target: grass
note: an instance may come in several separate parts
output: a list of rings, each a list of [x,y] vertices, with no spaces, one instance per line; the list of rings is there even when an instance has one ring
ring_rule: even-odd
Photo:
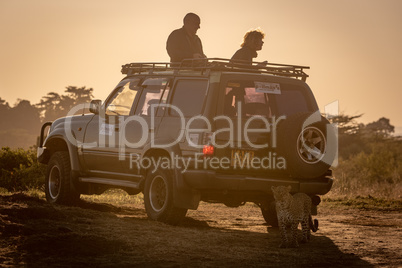
[[[137,195],[128,195],[125,191],[118,189],[110,189],[101,195],[81,195],[81,199],[88,202],[101,203],[105,203],[112,204],[117,206],[121,206],[142,205],[143,203],[143,194],[141,193]],[[33,188],[26,191],[20,191],[29,196],[36,197],[45,200],[46,198],[45,194],[43,190]],[[11,195],[16,192],[11,192],[4,188],[0,188],[0,195]]]
[[[402,206],[402,184],[399,182],[392,183],[384,182],[379,182],[369,183],[360,181],[356,179],[347,179],[344,175],[339,178],[336,176],[333,187],[330,192],[322,197],[323,201],[330,206],[350,207],[354,208],[372,210],[400,211]]]
[[[341,172],[335,172],[335,177],[333,186],[330,192],[326,195],[327,197],[336,198],[342,197],[347,198],[351,198],[359,196],[370,196],[382,199],[393,199],[398,200],[402,199],[402,183],[401,179],[388,181],[384,180],[380,181],[374,181],[372,182],[365,180],[363,175],[356,177],[348,176]]]
[[[137,195],[130,195],[126,192],[122,190],[118,189],[110,189],[101,195],[82,195],[81,198],[82,199],[89,202],[103,203],[107,203],[115,205],[122,206],[139,205],[143,203],[143,194],[141,193]]]
[[[370,210],[393,211],[400,211],[402,206],[402,200],[378,198],[368,195],[369,196],[343,197],[332,198],[330,197],[323,197],[323,201],[330,206],[343,206],[356,208],[361,209]]]
[[[402,204],[402,187],[400,184],[378,183],[372,186],[366,185],[360,185],[360,188],[355,181],[349,183],[347,188],[342,184],[337,184],[336,179],[333,188],[327,195],[322,196],[323,201],[330,206],[351,207],[360,209],[379,210],[388,210],[390,211],[401,210]],[[101,195],[81,195],[81,199],[88,202],[99,203],[105,203],[117,206],[143,206],[143,194],[131,195],[124,191],[119,189],[110,189]],[[24,194],[45,200],[45,193],[40,189],[35,189],[33,188],[23,192]],[[10,195],[14,193],[4,188],[0,188],[0,195]]]
[[[326,195],[321,197],[324,205],[330,207],[335,207],[339,208],[346,207],[367,210],[390,211],[401,211],[402,205],[402,199],[385,198],[381,198],[368,195],[364,196],[358,195],[354,196],[348,195],[339,196],[331,195]],[[142,193],[135,195],[128,195],[125,191],[116,189],[111,189],[101,195],[81,195],[81,199],[87,202],[102,204],[108,204],[120,207],[143,207],[143,197]],[[45,201],[45,194],[42,190],[32,189],[22,193],[29,196],[36,197]],[[0,188],[0,195],[10,195],[15,194],[4,189]]]

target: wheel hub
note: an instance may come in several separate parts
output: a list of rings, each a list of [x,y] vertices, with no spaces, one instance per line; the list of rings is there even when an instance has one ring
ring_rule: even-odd
[[[303,161],[309,164],[314,164],[320,161],[324,157],[326,148],[326,142],[325,137],[321,130],[315,127],[306,127],[300,134],[298,138],[297,146],[297,150],[300,157]]]
[[[150,194],[150,203],[154,211],[158,212],[162,210],[165,206],[167,202],[167,186],[166,182],[163,177],[159,176],[156,176],[152,181],[149,194]]]
[[[61,188],[61,176],[59,168],[56,166],[54,166],[51,170],[49,176],[49,194],[52,199],[57,199],[58,195],[59,196]]]

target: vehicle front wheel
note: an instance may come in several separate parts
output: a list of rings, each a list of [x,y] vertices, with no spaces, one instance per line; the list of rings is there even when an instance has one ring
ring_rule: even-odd
[[[72,204],[78,201],[80,197],[80,194],[74,191],[71,186],[71,168],[69,156],[68,152],[62,151],[54,153],[51,157],[47,167],[45,183],[45,192],[47,201],[51,203],[64,204]]]
[[[185,216],[187,212],[187,209],[175,207],[173,203],[173,183],[172,178],[167,170],[158,170],[154,173],[150,172],[148,174],[145,182],[144,195],[144,201],[145,207],[147,214],[150,219],[162,222],[173,225],[178,224]]]

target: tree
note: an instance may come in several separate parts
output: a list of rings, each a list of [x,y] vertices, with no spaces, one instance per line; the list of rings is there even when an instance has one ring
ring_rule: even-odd
[[[93,89],[91,88],[82,87],[68,86],[65,91],[68,95],[59,95],[58,93],[52,92],[48,93],[48,95],[43,97],[41,101],[37,106],[41,112],[42,121],[53,121],[58,118],[66,116],[71,109],[76,105],[83,103],[89,103],[93,97]]]
[[[390,124],[390,120],[387,118],[383,117],[378,120],[373,122],[366,125],[365,129],[369,134],[374,135],[375,140],[376,139],[380,139],[387,138],[391,136],[395,129],[395,127],[394,126]]]
[[[378,120],[366,125],[357,122],[356,119],[360,118],[363,115],[350,116],[342,114],[343,115],[336,116],[330,119],[331,123],[337,123],[338,125],[339,153],[340,157],[345,159],[362,152],[367,153],[371,152],[374,143],[381,143],[390,141],[395,128],[390,124],[390,120],[384,117],[383,117]]]
[[[71,109],[76,105],[82,103],[88,103],[93,97],[93,88],[69,86],[65,90],[66,94],[61,95],[55,92],[50,92],[40,100],[38,104],[32,105],[29,101],[19,99],[17,103],[12,107],[4,100],[0,98],[0,147],[7,146],[14,148],[20,147],[27,148],[36,144],[37,138],[39,134],[41,123],[48,121],[53,121],[58,118],[66,116]]]
[[[90,102],[93,97],[93,90],[92,88],[80,87],[80,88],[72,86],[67,86],[65,92],[69,93],[69,95],[75,102],[75,104],[84,103]]]
[[[337,123],[338,129],[339,154],[339,156],[344,159],[348,159],[351,156],[360,152],[368,150],[364,141],[362,137],[362,129],[364,128],[364,124],[360,123],[355,120],[362,116],[362,114],[353,116],[350,116],[343,114],[330,118],[330,123]]]
[[[340,114],[342,115],[335,116],[330,119],[331,123],[336,123],[338,127],[338,131],[339,135],[358,135],[360,132],[363,126],[363,124],[357,122],[356,119],[360,118],[363,114],[358,115],[354,116],[349,116],[344,114]]]
[[[9,116],[10,109],[11,109],[9,105],[6,101],[1,98],[0,99],[0,123],[1,121],[0,127],[0,131],[6,128],[10,121]]]
[[[41,123],[40,121],[38,109],[34,106],[27,100],[18,100],[14,107],[10,107],[3,102],[2,101],[0,105],[1,113],[0,113],[2,121],[0,132],[0,147],[9,146],[14,148],[19,147],[28,148],[36,143],[36,138],[38,135]]]
[[[12,123],[13,128],[21,129],[25,129],[29,131],[37,131],[41,124],[38,109],[28,101],[26,100],[18,100],[18,102],[11,110],[11,115],[10,119],[12,120],[13,124]]]
[[[59,94],[55,92],[50,92],[39,101],[41,102],[35,105],[39,109],[42,121],[44,122],[48,121],[52,121],[59,117],[58,115],[60,108],[59,110],[59,106],[60,100],[61,98]]]
[[[0,97],[0,111],[3,111],[3,109],[7,109],[10,108],[8,103]]]

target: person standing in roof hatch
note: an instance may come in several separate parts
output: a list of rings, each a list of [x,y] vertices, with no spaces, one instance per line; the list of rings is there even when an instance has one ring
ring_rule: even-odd
[[[248,31],[244,36],[243,41],[241,45],[241,49],[237,50],[231,59],[231,62],[235,62],[247,64],[252,64],[253,58],[257,58],[257,51],[261,50],[264,43],[263,40],[265,36],[264,32],[258,28],[257,29]],[[263,63],[267,63],[266,61]]]
[[[202,44],[201,40],[196,34],[200,26],[200,17],[193,13],[187,13],[183,20],[183,27],[179,29],[174,30],[169,36],[167,40],[166,46],[167,52],[170,57],[171,62],[179,63],[186,59],[201,59],[206,58],[203,51]]]

